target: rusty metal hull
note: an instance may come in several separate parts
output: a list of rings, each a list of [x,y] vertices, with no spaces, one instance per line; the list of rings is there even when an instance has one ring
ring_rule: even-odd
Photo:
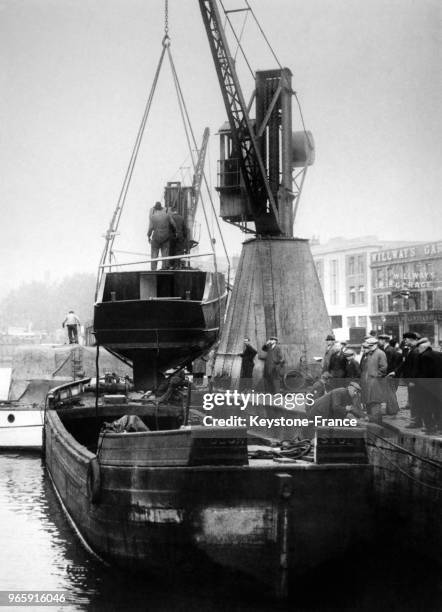
[[[94,308],[94,331],[96,342],[132,365],[136,388],[147,389],[157,385],[157,373],[187,364],[209,349],[218,338],[221,329],[227,297],[223,274],[189,269],[179,270],[108,272],[104,277],[101,290]]]
[[[98,466],[98,498],[96,474],[92,469],[96,457],[70,435],[54,410],[47,411],[45,427],[45,452],[46,464],[55,487],[69,515],[90,547],[103,558],[118,565],[164,573],[198,568],[217,567],[238,571],[272,590],[278,595],[285,595],[294,585],[295,574],[340,556],[359,541],[371,536],[371,468],[365,465],[317,465],[301,461],[283,465],[267,460],[255,460],[243,466],[152,467],[139,465],[121,465],[118,460]],[[130,434],[124,434],[127,445],[134,444]]]

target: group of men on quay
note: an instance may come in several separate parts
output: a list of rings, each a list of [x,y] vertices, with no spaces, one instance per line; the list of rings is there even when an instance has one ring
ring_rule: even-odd
[[[422,337],[415,331],[404,332],[401,343],[387,334],[372,332],[365,339],[358,354],[344,342],[337,342],[332,334],[326,337],[327,348],[322,363],[322,376],[311,388],[316,398],[313,412],[320,414],[329,411],[324,416],[338,416],[345,409],[359,417],[364,415],[364,409],[370,422],[382,423],[382,414],[396,415],[399,410],[397,391],[401,380],[408,390],[408,402],[411,418],[407,428],[422,429],[426,434],[442,434],[442,353],[434,350],[428,338]],[[346,394],[352,396],[349,404]]]
[[[358,352],[346,342],[338,342],[332,334],[326,337],[326,349],[322,362],[322,375],[306,390],[314,396],[314,405],[305,408],[310,419],[319,416],[326,418],[342,418],[353,415],[358,418],[381,424],[383,415],[395,416],[399,411],[397,392],[400,382],[408,392],[407,406],[412,416],[406,428],[421,429],[428,434],[442,434],[442,353],[433,349],[430,340],[412,331],[404,333],[400,343],[389,335],[372,331],[364,340]],[[282,389],[282,375],[284,371],[284,359],[276,337],[270,337],[262,347],[265,358],[263,377],[265,392],[276,393]],[[258,352],[252,345],[249,338],[245,338],[242,353],[241,384],[247,386],[252,379],[255,359]]]

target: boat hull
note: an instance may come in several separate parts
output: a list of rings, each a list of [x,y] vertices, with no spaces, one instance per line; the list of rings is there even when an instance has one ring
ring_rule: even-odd
[[[371,534],[371,468],[366,465],[317,465],[304,462],[281,465],[267,460],[255,461],[251,465],[231,466],[220,465],[155,467],[117,461],[101,462],[67,432],[55,411],[47,411],[45,430],[45,454],[47,467],[64,506],[89,546],[103,558],[119,565],[164,574],[175,570],[180,574],[186,569],[219,567],[240,572],[273,590],[277,595],[286,594],[294,575],[337,557],[359,541],[368,539]],[[126,444],[133,444],[130,434],[125,434]]]
[[[43,423],[44,419],[44,412],[38,409],[33,409],[28,407],[12,406],[0,408],[0,449],[18,449],[41,450],[42,444]]]
[[[227,297],[223,274],[188,269],[183,270],[108,272],[103,278],[99,295],[94,308],[94,332],[97,344],[106,348],[133,366],[134,384],[137,389],[147,389],[157,385],[157,373],[188,364],[205,352],[218,338],[221,329]]]

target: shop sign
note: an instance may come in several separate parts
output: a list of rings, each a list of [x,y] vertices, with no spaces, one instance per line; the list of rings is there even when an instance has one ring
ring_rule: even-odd
[[[394,261],[400,261],[408,259],[415,259],[429,257],[442,256],[442,242],[440,241],[409,247],[405,247],[374,252],[371,255],[371,263],[386,263]]]

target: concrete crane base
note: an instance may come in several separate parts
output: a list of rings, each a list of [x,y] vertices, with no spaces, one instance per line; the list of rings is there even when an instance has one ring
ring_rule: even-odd
[[[228,308],[226,320],[221,336],[213,373],[215,383],[223,381],[223,386],[238,388],[242,358],[237,355],[243,351],[243,337],[249,337],[251,342],[259,351],[255,364],[253,379],[254,388],[259,389],[265,355],[261,348],[268,337],[277,335],[285,360],[285,370],[298,369],[307,365],[312,372],[318,371],[318,363],[313,359],[324,355],[326,335],[332,331],[315,265],[306,238],[254,238],[244,243]]]

